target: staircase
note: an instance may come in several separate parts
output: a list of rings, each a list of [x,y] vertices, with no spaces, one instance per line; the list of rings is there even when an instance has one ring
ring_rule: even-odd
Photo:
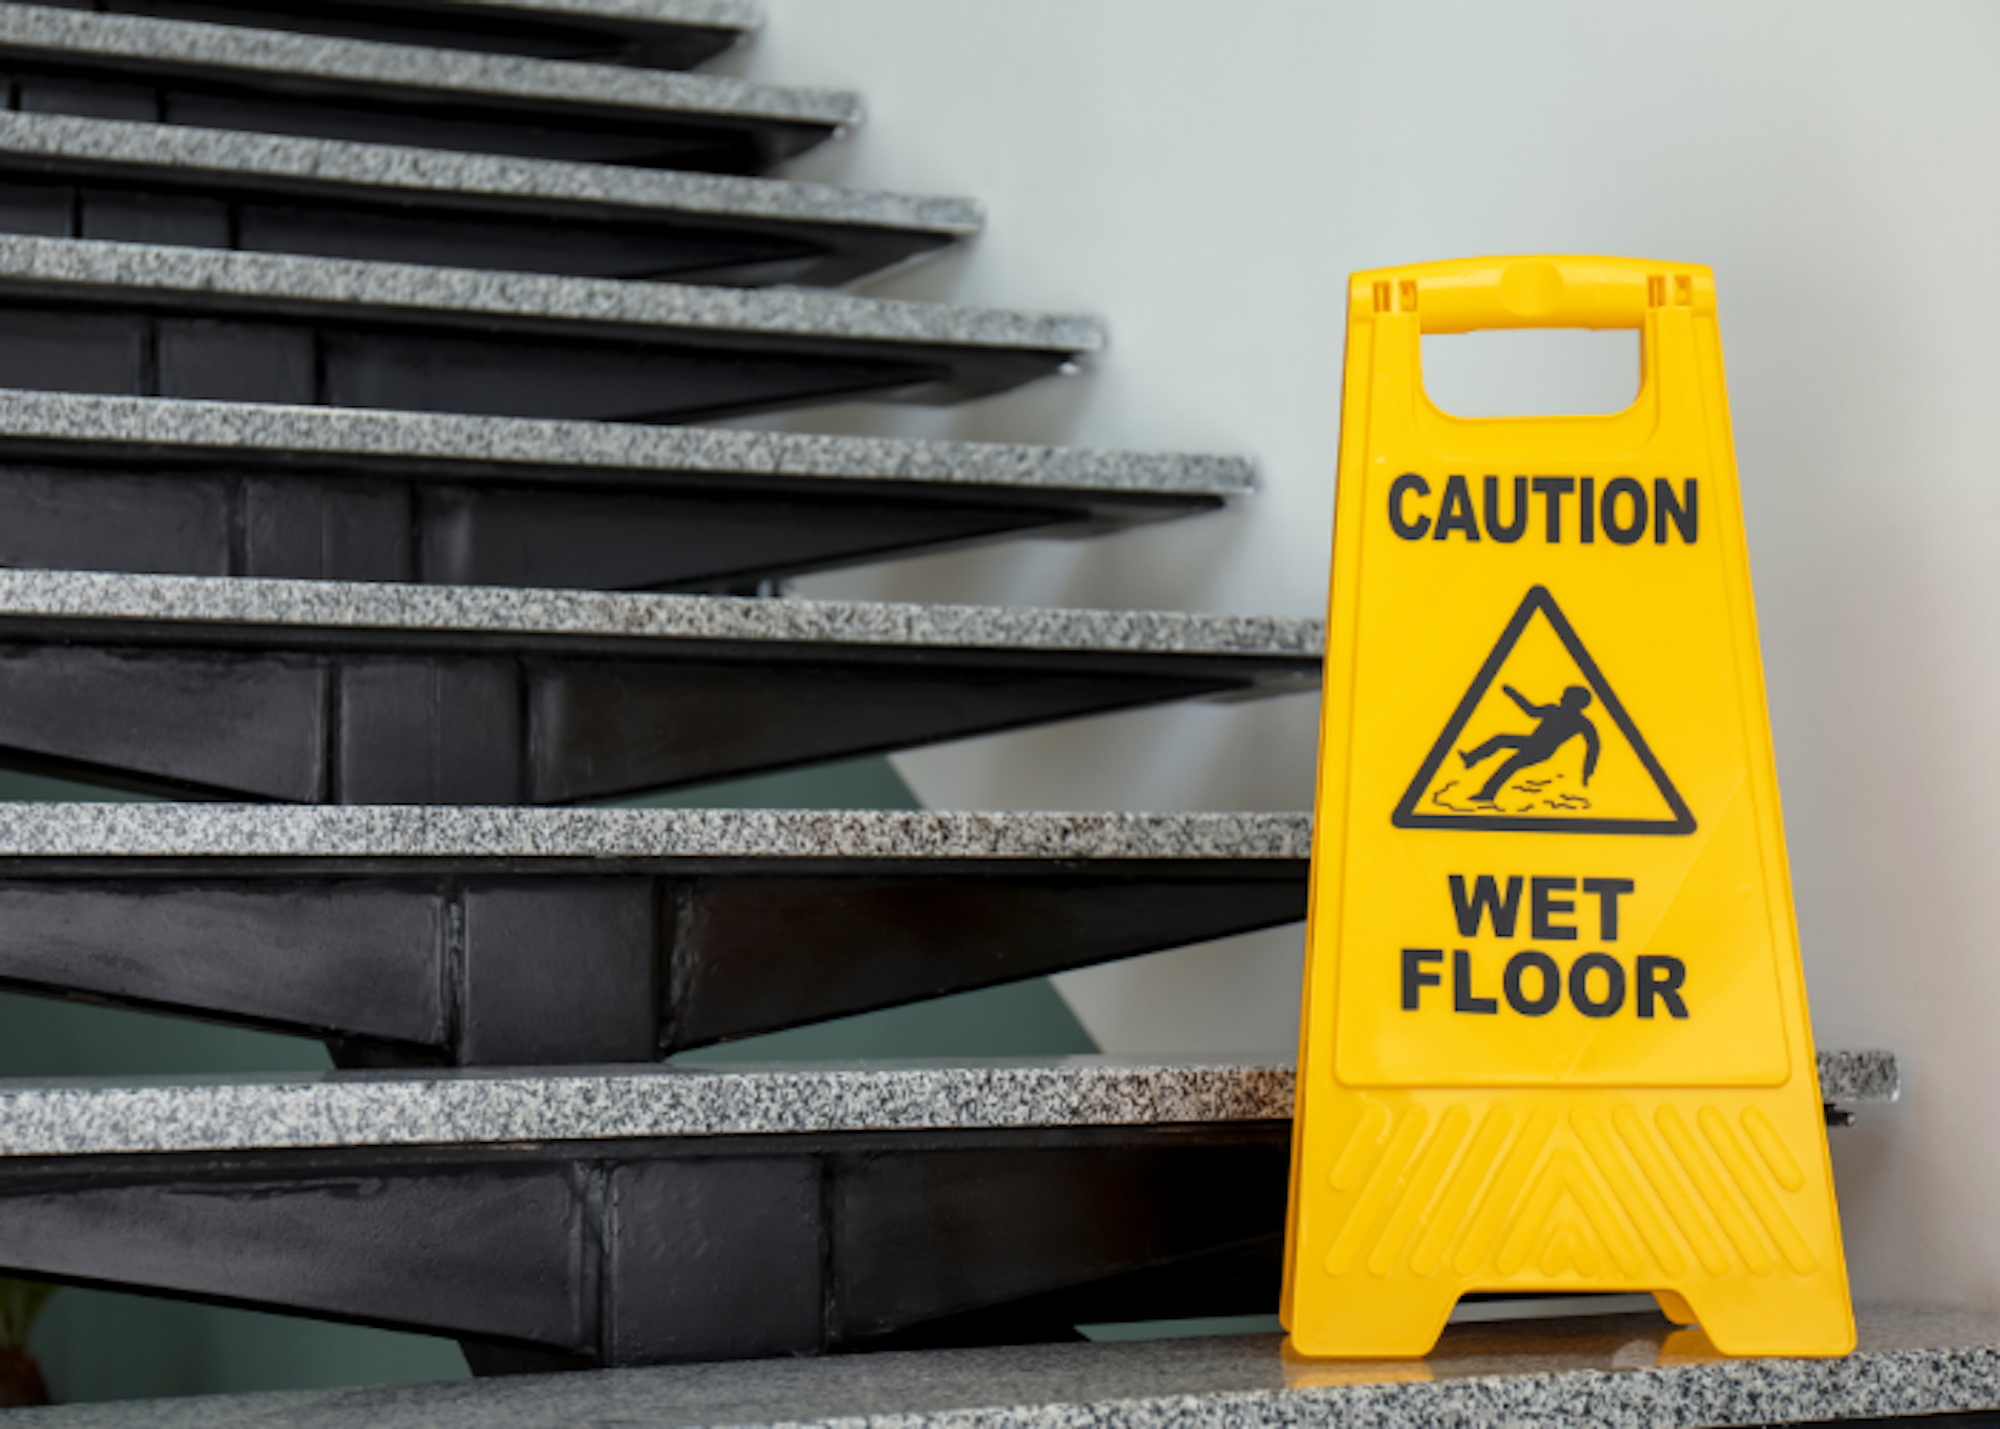
[[[701,1046],[1299,920],[1310,839],[1305,815],[775,813],[574,806],[1150,704],[1310,693],[1318,681],[1319,627],[1298,619],[793,601],[780,589],[796,573],[1022,536],[1089,537],[1217,510],[1252,489],[1236,458],[789,435],[671,424],[848,399],[955,404],[1065,372],[1103,346],[1091,319],[873,300],[831,290],[947,248],[978,229],[975,206],[755,177],[858,122],[854,96],[685,73],[756,25],[732,0],[402,0],[398,3],[0,5],[0,294],[0,760],[183,802],[0,808],[0,982],[11,988],[324,1040],[342,1070],[325,1077],[0,1085],[0,1262],[8,1271],[452,1336],[482,1373],[1071,1339],[1078,1324],[1268,1311],[1275,1303],[1289,1149],[1290,1071],[1273,1065],[1080,1063],[721,1070],[649,1065]],[[1821,1067],[1828,1106],[1892,1097],[1894,1062],[1863,1053]]]

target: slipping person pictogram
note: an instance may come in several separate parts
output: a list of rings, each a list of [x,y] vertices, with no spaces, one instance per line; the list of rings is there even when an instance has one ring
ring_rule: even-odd
[[[1684,836],[1695,831],[1695,820],[1625,707],[1546,587],[1531,587],[1459,701],[1391,816],[1394,827]],[[1551,704],[1537,703],[1522,691],[1561,692]],[[1523,715],[1534,727],[1521,729]]]
[[[1601,755],[1601,745],[1596,727],[1583,712],[1594,700],[1587,687],[1572,685],[1564,690],[1558,705],[1536,705],[1508,684],[1502,690],[1527,715],[1539,722],[1531,734],[1497,734],[1473,749],[1457,751],[1466,770],[1506,748],[1517,751],[1496,769],[1485,785],[1473,797],[1476,802],[1491,803],[1512,778],[1524,770],[1550,759],[1572,738],[1583,738],[1586,749],[1581,781],[1587,787]]]

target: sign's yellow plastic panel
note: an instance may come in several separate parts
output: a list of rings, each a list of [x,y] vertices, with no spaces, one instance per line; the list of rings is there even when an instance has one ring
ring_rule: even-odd
[[[1319,1357],[1417,1356],[1431,1349],[1458,1297],[1469,1291],[1647,1291],[1726,1353],[1837,1355],[1854,1341],[1785,857],[1710,274],[1700,266],[1602,258],[1521,257],[1364,272],[1352,280],[1285,1307],[1295,1352]],[[1421,388],[1421,334],[1532,326],[1640,329],[1644,368],[1638,400],[1611,416],[1466,420],[1440,412]]]

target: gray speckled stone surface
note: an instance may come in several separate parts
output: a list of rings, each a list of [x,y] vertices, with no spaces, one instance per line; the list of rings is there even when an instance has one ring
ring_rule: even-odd
[[[617,1138],[1066,1125],[1141,1125],[1287,1118],[1292,1106],[1293,1072],[1285,1065],[1220,1061],[1167,1063],[1103,1058],[1071,1058],[940,1065],[880,1064],[576,1071],[527,1075],[509,1072],[330,1073],[317,1076],[160,1079],[126,1086],[97,1079],[0,1082],[0,1155],[54,1155],[613,1139]],[[1838,1083],[1838,1054],[1821,1073],[1829,1099]]]
[[[1823,1095],[1829,1103],[1895,1102],[1900,1096],[1900,1074],[1896,1055],[1890,1052],[1877,1050],[1830,1053],[1822,1052],[1819,1056]]]
[[[6,4],[0,6],[0,51],[34,55],[81,65],[106,64],[200,72],[241,81],[259,79],[405,94],[420,90],[467,101],[514,102],[559,109],[626,110],[638,115],[690,114],[795,123],[839,129],[861,120],[859,97],[839,90],[761,85],[730,77],[512,57],[193,22]]]
[[[762,16],[758,6],[748,0],[448,0],[477,11],[516,11],[529,15],[551,15],[610,18],[645,24],[670,25],[694,25],[751,32],[761,28]]]
[[[983,215],[974,200],[879,193],[812,183],[486,155],[381,144],[303,138],[48,114],[0,113],[0,151],[71,167],[116,167],[247,186],[371,193],[374,197],[430,197],[500,201],[514,208],[609,211],[626,220],[666,215],[809,222],[817,224],[906,229],[957,237],[978,231]]]
[[[1013,607],[972,607],[516,589],[0,570],[0,623],[10,619],[163,622],[277,628],[352,629],[702,641],[1188,654],[1317,660],[1321,654],[1322,623],[1308,619]]]
[[[400,314],[596,329],[615,326],[631,334],[700,331],[877,343],[1027,350],[1075,355],[1101,349],[1105,333],[1087,317],[866,298],[800,289],[734,289],[665,283],[595,279],[85,240],[0,236],[0,291],[46,298],[68,295],[97,302],[181,294],[199,308],[341,315],[344,320]]]
[[[1667,1429],[1929,1414],[2000,1407],[2000,1317],[1988,1312],[1861,1306],[1858,1350],[1843,1359],[1724,1359],[1697,1330],[1679,1331],[1653,1313],[1451,1326],[1429,1358],[1407,1362],[1314,1362],[1291,1358],[1278,1335],[1099,1344],[1064,1344],[678,1366],[480,1381],[100,1405],[24,1412],[23,1424],[61,1429],[254,1429],[537,1429],[810,1425],[855,1429],[1246,1429],[1250,1426],[1340,1426],[1344,1429],[1526,1429],[1531,1426]]]
[[[910,1063],[576,1069],[542,1073],[453,1071],[159,1079],[121,1085],[104,1079],[0,1082],[0,1156],[448,1144],[1067,1125],[1135,1125],[1283,1119],[1291,1113],[1292,1073],[1286,1066],[1228,1061],[1166,1063],[1093,1057],[931,1065]]]
[[[106,452],[266,454],[281,471],[280,457],[339,458],[421,475],[428,469],[453,477],[466,465],[529,477],[564,471],[737,475],[1235,497],[1255,488],[1255,467],[1245,459],[1213,455],[1104,451],[994,443],[912,441],[694,427],[497,418],[0,390],[0,447],[75,448]]]
[[[1294,1069],[1278,1062],[1234,1060],[1173,1061],[1080,1057],[929,1064],[903,1063],[577,1069],[528,1074],[516,1071],[338,1072],[313,1075],[162,1078],[132,1083],[86,1078],[0,1081],[0,1156],[50,1156],[354,1146],[432,1145],[888,1130],[1161,1124],[1287,1119],[1293,1107]],[[1845,1103],[1871,1101],[1842,1084],[1843,1053],[1821,1056],[1822,1096]]]
[[[1191,813],[1187,814],[615,809],[477,807],[0,803],[0,857],[97,858],[288,858],[655,860],[691,859],[1305,860],[1310,852],[1310,816],[1302,813]]]

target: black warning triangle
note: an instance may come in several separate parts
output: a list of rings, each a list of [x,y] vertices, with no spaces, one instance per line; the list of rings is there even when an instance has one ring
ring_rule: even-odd
[[[1697,825],[1687,806],[1546,587],[1535,586],[1528,593],[1475,678],[1394,812],[1392,823],[1401,828],[1597,834],[1680,835],[1693,834]],[[1426,801],[1466,728],[1536,615],[1542,615],[1582,676],[1594,698],[1615,725],[1664,805],[1661,817],[1604,817],[1566,809],[1538,812],[1523,808],[1445,806],[1435,795]]]

